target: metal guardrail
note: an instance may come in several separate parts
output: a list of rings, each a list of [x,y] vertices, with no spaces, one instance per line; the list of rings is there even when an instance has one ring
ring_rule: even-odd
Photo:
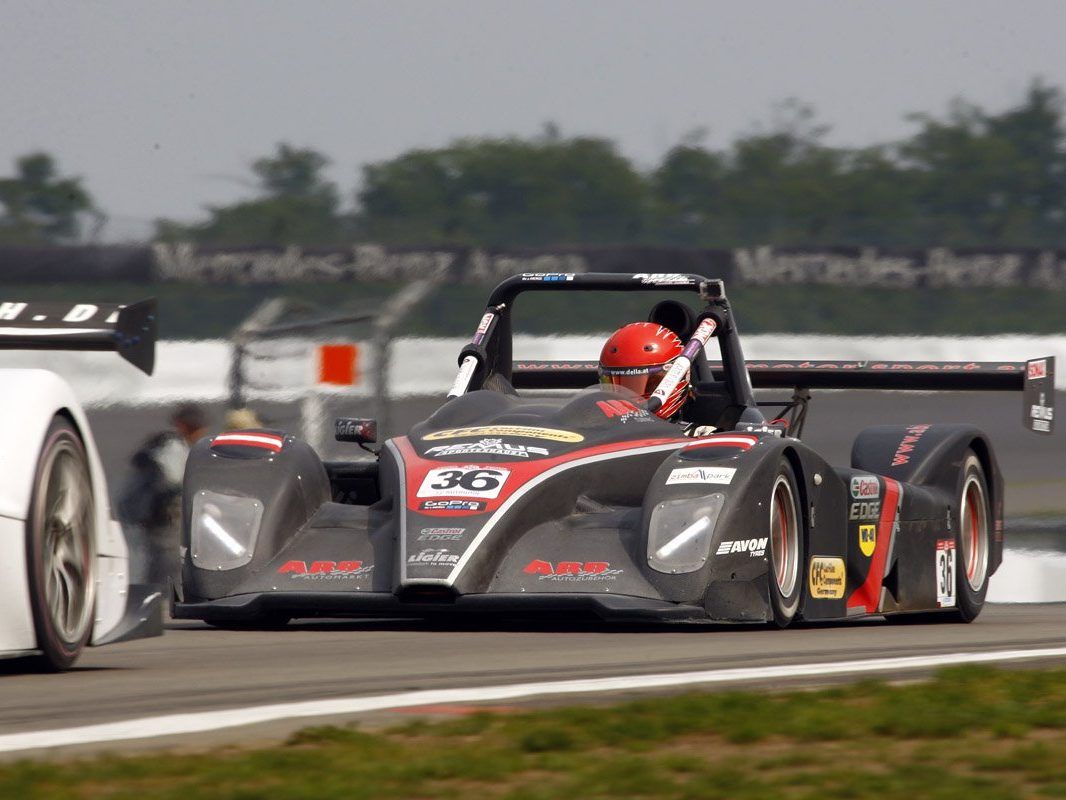
[[[372,370],[371,375],[371,392],[374,414],[383,429],[388,429],[390,408],[388,392],[392,343],[397,329],[428,296],[439,283],[439,279],[422,279],[413,281],[390,297],[380,309],[374,312],[364,311],[285,322],[279,322],[289,313],[306,310],[307,306],[282,298],[275,298],[262,303],[232,334],[233,351],[228,376],[230,409],[238,409],[246,407],[248,383],[244,370],[248,359],[270,357],[251,353],[254,343],[300,334],[318,334],[350,324],[370,323],[372,331],[370,341]],[[306,393],[303,417],[305,438],[314,445],[325,437],[320,429],[324,415],[321,400],[311,386]]]

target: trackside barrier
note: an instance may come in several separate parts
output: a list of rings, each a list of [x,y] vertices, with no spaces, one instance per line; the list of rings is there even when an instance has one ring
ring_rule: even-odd
[[[155,375],[150,379],[125,362],[105,353],[80,353],[0,351],[0,366],[39,367],[59,372],[71,383],[85,405],[132,405],[173,403],[181,400],[226,401],[230,396],[228,381],[234,344],[223,340],[185,341],[168,340],[157,343]],[[1060,365],[1066,365],[1066,336],[934,337],[878,337],[807,336],[765,334],[745,336],[744,344],[749,363],[771,358],[787,360],[820,359],[960,361],[970,359],[985,361],[1016,361],[1031,356],[1055,355]],[[373,397],[375,380],[385,387],[383,397],[444,396],[455,379],[456,354],[468,340],[459,338],[398,338],[389,340],[385,362],[377,365],[370,342],[351,342],[359,347],[361,380],[351,387],[324,386],[323,391],[343,390],[355,397]],[[600,335],[550,337],[515,335],[515,358],[568,359],[595,359],[609,333]],[[293,363],[291,385],[249,393],[249,399],[298,400],[312,383],[315,371],[313,347],[292,348],[305,362]],[[1066,369],[1060,367],[1056,375],[1056,389],[1066,392]],[[403,370],[388,367],[402,363]]]

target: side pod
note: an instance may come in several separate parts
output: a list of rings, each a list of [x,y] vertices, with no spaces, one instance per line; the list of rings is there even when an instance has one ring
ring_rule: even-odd
[[[975,452],[985,472],[991,497],[993,533],[990,551],[989,575],[995,571],[1002,559],[1003,539],[1003,479],[991,445],[986,435],[974,426],[959,424],[917,424],[913,425],[874,426],[862,430],[854,441],[851,456],[852,466],[908,484],[939,489],[952,498],[959,491],[960,471],[968,450]],[[958,511],[951,508],[952,524],[958,525]]]

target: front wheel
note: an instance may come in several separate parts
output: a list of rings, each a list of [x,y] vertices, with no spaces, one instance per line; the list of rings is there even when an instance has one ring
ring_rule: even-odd
[[[769,543],[770,554],[768,575],[769,595],[773,623],[783,628],[790,624],[797,613],[802,592],[802,566],[804,558],[803,523],[798,488],[793,469],[787,460],[782,460],[773,482],[770,496]]]
[[[41,666],[53,672],[71,667],[88,641],[92,626],[95,596],[95,558],[94,503],[87,456],[80,436],[67,419],[57,416],[47,431],[36,469],[26,531],[26,544],[29,596]]]

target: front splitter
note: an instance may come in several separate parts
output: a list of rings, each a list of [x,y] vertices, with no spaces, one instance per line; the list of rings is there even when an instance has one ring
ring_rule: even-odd
[[[696,621],[709,619],[703,607],[654,599],[603,593],[502,593],[461,595],[429,602],[401,598],[391,593],[365,592],[306,592],[296,591],[240,594],[203,602],[173,604],[173,618],[239,622],[274,616],[305,617],[401,617],[418,618],[447,616],[466,617],[491,616],[554,616],[579,614],[612,621]]]

